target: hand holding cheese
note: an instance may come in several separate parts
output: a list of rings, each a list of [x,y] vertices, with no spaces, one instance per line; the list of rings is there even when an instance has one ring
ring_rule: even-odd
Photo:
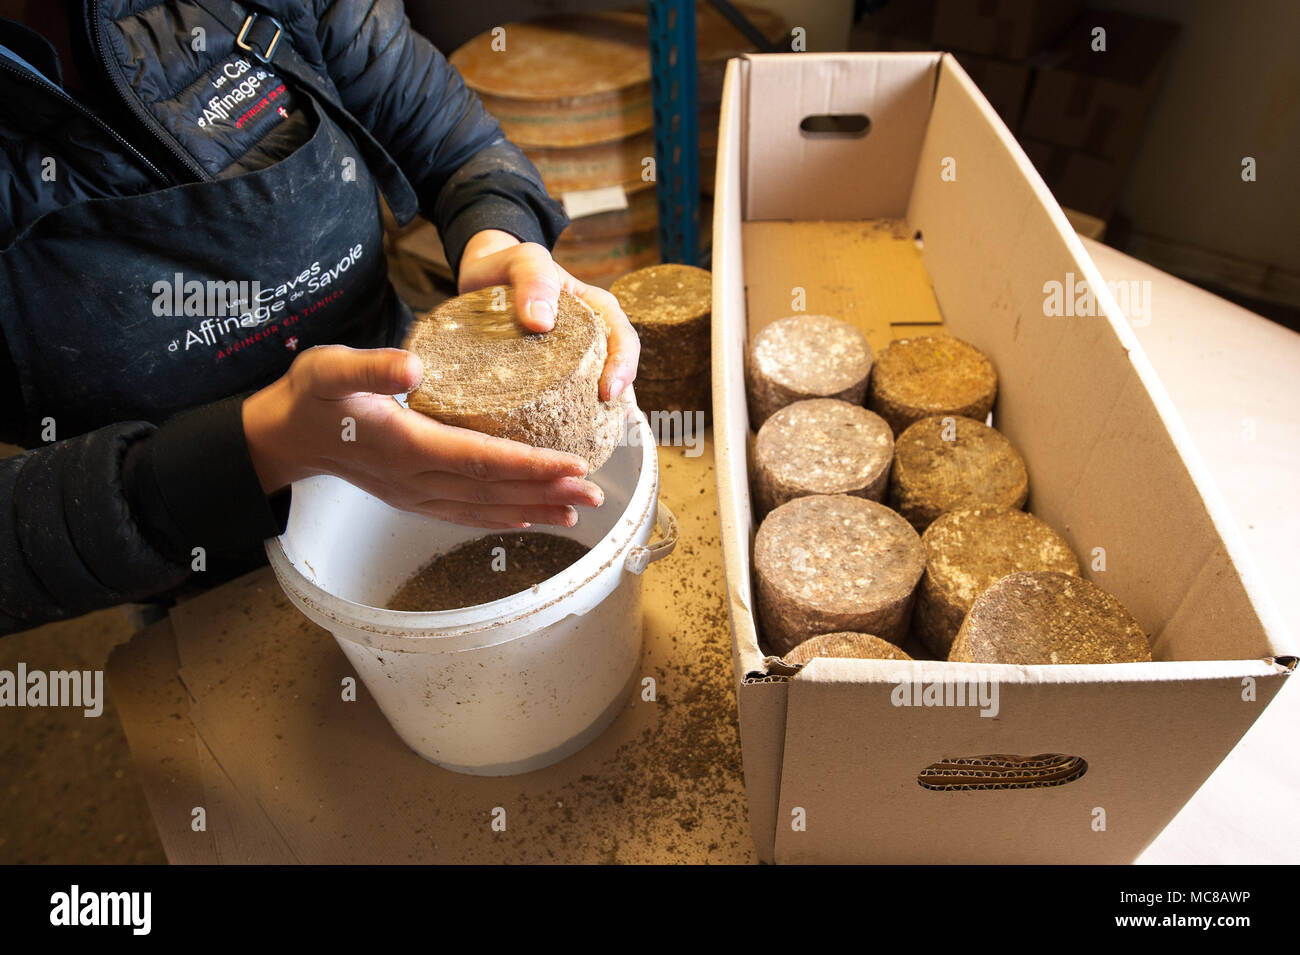
[[[636,377],[640,351],[639,338],[615,297],[606,290],[580,282],[556,263],[544,247],[535,243],[521,243],[513,236],[499,230],[483,230],[468,241],[460,267],[457,287],[462,294],[496,285],[512,286],[516,311],[521,323],[532,332],[549,332],[556,319],[561,289],[580,299],[600,316],[609,332],[607,355],[600,383],[600,397],[604,402],[614,400]]]
[[[314,474],[334,474],[396,507],[459,523],[498,529],[520,528],[533,523],[572,526],[578,519],[572,505],[598,506],[604,498],[599,488],[581,479],[588,465],[577,456],[541,449],[444,424],[399,405],[391,396],[412,390],[424,375],[418,358],[399,349],[358,350],[336,344],[304,350],[283,377],[244,400],[243,421],[250,457],[267,494]]]

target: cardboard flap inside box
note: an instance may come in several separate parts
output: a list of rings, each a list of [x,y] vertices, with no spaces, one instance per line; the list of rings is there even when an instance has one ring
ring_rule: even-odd
[[[763,858],[811,861],[1131,860],[1166,824],[1250,726],[1294,665],[1292,645],[1218,492],[1115,299],[1019,145],[953,58],[946,54],[758,54],[729,62],[721,116],[714,225],[714,406],[719,506],[751,823]],[[1127,605],[1151,639],[1153,664],[981,668],[1004,694],[998,717],[982,717],[970,707],[902,707],[890,700],[897,685],[970,672],[967,663],[818,660],[794,674],[768,665],[755,618],[750,561],[754,531],[746,456],[751,434],[745,400],[745,347],[758,328],[800,308],[853,321],[878,353],[893,338],[949,332],[988,353],[1000,375],[994,423],[1021,452],[1029,469],[1029,509],[1067,538],[1088,576]],[[992,754],[1067,756],[1033,770],[1048,775],[1085,760],[1087,772],[1059,785],[967,791],[927,790],[916,777],[937,760]],[[1104,837],[1079,813],[1099,806],[1111,814]],[[1146,306],[1140,289],[1117,289],[1137,321]],[[866,126],[815,120],[824,116],[866,116]],[[807,813],[803,830],[791,822],[796,808]],[[915,833],[913,840],[885,837],[886,830]]]

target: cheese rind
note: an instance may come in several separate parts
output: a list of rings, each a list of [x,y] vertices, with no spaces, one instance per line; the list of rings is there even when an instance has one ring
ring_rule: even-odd
[[[607,353],[607,329],[601,317],[585,303],[566,291],[560,293],[554,329],[545,333],[530,333],[515,317],[512,289],[497,285],[448,300],[413,323],[403,347],[422,358],[425,378],[408,397],[409,407],[441,422],[540,447],[575,454],[587,461],[594,472],[607,460],[623,436],[623,421],[629,405],[626,391],[613,401],[600,401],[598,388]]]
[[[1119,600],[1092,582],[1060,572],[1039,571],[1012,574],[998,581],[975,600],[954,641],[948,659],[955,662],[1002,663],[1023,665],[1146,662],[1151,660],[1150,646],[1141,627]]]
[[[894,439],[886,421],[864,408],[835,399],[811,399],[793,403],[775,413],[761,426],[755,444],[752,489],[759,516],[797,497],[813,494],[848,494],[878,501],[884,496],[894,452]]]
[[[1068,543],[1042,520],[1021,510],[998,506],[980,506],[947,512],[930,524],[921,537],[927,564],[918,592],[913,628],[931,652],[945,659],[967,613],[978,596],[1004,576],[1023,571],[1057,571],[1078,577],[1081,568]]]
[[[816,657],[829,658],[912,660],[910,656],[895,645],[870,634],[850,632],[840,632],[814,636],[802,642],[783,656],[783,661],[788,664],[806,664]]]
[[[997,390],[997,376],[993,365],[982,352],[965,342],[947,335],[895,340],[880,354],[874,368],[866,405],[889,422],[897,436],[913,423],[927,417],[952,415],[984,420],[993,406]]]
[[[859,406],[864,400],[873,362],[873,355],[867,340],[858,329],[848,323],[826,315],[799,315],[779,319],[761,330],[751,344],[747,371],[750,425],[755,431],[776,411],[796,401],[813,398],[837,398]]]
[[[991,505],[1021,508],[1028,496],[1028,476],[1024,461],[1004,435],[979,421],[958,416],[927,417],[909,426],[896,440],[895,457],[890,479],[889,503],[921,532],[944,512],[970,506]]]
[[[918,534],[892,510],[877,502],[846,495],[821,495],[796,498],[771,512],[762,523],[755,538],[753,563],[762,633],[774,653],[785,654],[811,635],[842,631],[866,632],[900,646],[906,635],[916,587],[923,570],[923,551]]]

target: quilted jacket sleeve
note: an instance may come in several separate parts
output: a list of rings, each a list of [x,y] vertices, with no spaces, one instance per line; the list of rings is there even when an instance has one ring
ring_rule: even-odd
[[[146,538],[132,514],[122,479],[123,462],[130,447],[154,430],[150,424],[135,422],[112,426],[0,460],[0,633],[12,632],[127,601],[137,600],[180,584],[189,574],[189,567],[164,557]]]
[[[518,148],[506,140],[498,122],[488,114],[457,72],[430,42],[412,30],[399,0],[315,0],[318,39],[326,67],[348,110],[369,128],[402,169],[420,196],[422,210],[437,226],[453,271],[457,271],[465,243],[477,231],[493,227],[551,248],[568,221],[558,203],[548,197],[537,170]]]
[[[27,442],[32,449],[0,459],[0,636],[128,601],[164,598],[193,577],[195,546],[204,548],[204,570],[213,583],[250,569],[264,539],[282,533],[288,516],[289,491],[266,498],[252,466],[242,428],[242,394],[191,409],[158,426],[139,421],[116,423],[48,445],[39,445],[41,424],[23,405],[12,358],[0,334],[0,441]]]

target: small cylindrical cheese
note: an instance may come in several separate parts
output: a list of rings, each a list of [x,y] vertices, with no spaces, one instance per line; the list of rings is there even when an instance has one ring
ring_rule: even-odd
[[[758,610],[765,639],[775,654],[785,654],[810,636],[839,631],[866,632],[901,646],[910,620],[914,592],[923,569],[923,552],[919,536],[904,520],[884,505],[860,497],[836,495],[799,497],[770,512],[755,537],[754,556]]]
[[[889,503],[920,532],[945,511],[979,505],[998,505],[1015,508],[1023,507],[1028,493],[1028,476],[1024,461],[1005,436],[979,421],[958,416],[925,418],[911,425],[897,438],[889,491]]]
[[[873,635],[850,632],[841,632],[814,636],[800,643],[782,657],[786,664],[806,664],[815,658],[842,658],[912,660],[910,656],[895,645]]]
[[[978,349],[956,338],[941,336],[901,339],[893,342],[880,354],[873,371],[866,405],[887,420],[897,435],[913,423],[926,417],[952,415],[984,420],[992,408],[996,396],[997,376],[992,364]]]
[[[955,662],[1026,664],[1067,664],[1145,662],[1151,660],[1150,646],[1140,626],[1119,600],[1088,580],[1053,571],[1015,573],[999,580],[976,598],[959,631],[948,658]]]
[[[932,653],[945,659],[965,617],[977,597],[1004,576],[1023,571],[1057,571],[1079,577],[1079,563],[1067,542],[1043,521],[1023,511],[999,506],[980,506],[949,511],[934,521],[921,536],[927,563],[918,592],[913,628]]]
[[[711,274],[704,269],[682,264],[662,264],[639,269],[616,280],[609,288],[639,335],[641,349],[637,381],[639,388],[648,379],[680,379],[702,371],[707,382],[710,354],[712,291]]]
[[[894,452],[894,440],[888,425],[880,417],[862,407],[835,399],[813,399],[796,402],[777,411],[762,426],[755,441],[753,491],[757,512],[760,517],[789,500],[811,494],[848,494],[879,501],[883,497]]]
[[[776,411],[796,401],[812,398],[838,398],[854,404],[863,404],[873,361],[871,349],[862,333],[849,323],[824,315],[799,315],[780,319],[761,330],[754,339],[749,353],[748,380],[750,424],[755,431]]]
[[[496,285],[447,300],[412,324],[403,347],[415,353],[424,363],[423,382],[407,397],[410,408],[444,423],[580,456],[596,470],[611,456],[623,436],[629,397],[624,393],[612,401],[600,401],[598,385],[607,357],[607,328],[598,314],[585,302],[566,291],[560,292],[554,328],[546,334],[530,332],[517,320],[511,287]]]

